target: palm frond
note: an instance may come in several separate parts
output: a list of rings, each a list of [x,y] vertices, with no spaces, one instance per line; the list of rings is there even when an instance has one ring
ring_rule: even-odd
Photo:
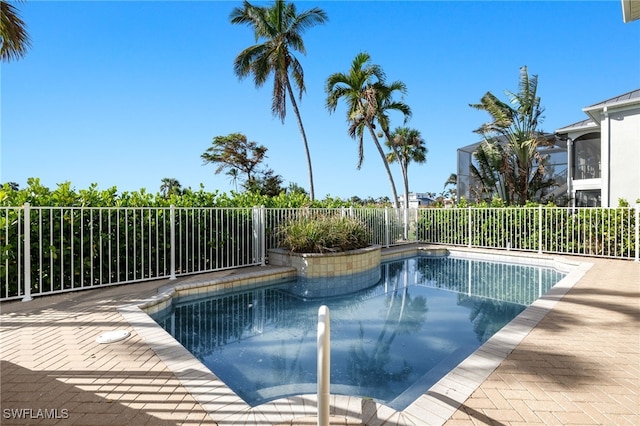
[[[0,1],[0,60],[7,62],[24,57],[31,46],[25,23],[20,17],[17,9],[13,5],[6,1]]]

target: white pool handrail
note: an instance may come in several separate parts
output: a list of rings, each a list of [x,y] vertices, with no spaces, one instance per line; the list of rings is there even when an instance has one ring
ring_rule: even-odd
[[[318,384],[317,395],[318,403],[317,426],[329,426],[329,407],[330,385],[330,320],[329,309],[326,305],[322,305],[319,309],[318,314],[317,343],[317,376]]]

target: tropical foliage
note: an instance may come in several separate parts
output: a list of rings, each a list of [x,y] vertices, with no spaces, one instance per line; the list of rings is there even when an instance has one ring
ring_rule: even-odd
[[[172,195],[181,195],[182,191],[182,187],[180,183],[177,179],[173,178],[163,178],[161,182],[160,191],[162,196],[166,198]]]
[[[213,140],[212,145],[201,156],[205,164],[212,163],[217,165],[215,175],[227,169],[226,174],[232,177],[232,181],[236,183],[240,173],[246,174],[246,178],[241,184],[246,191],[268,196],[276,196],[285,190],[282,186],[283,178],[268,167],[260,167],[266,156],[267,148],[252,141],[248,141],[245,135],[240,133],[235,133],[225,136],[216,136]]]
[[[447,179],[444,184],[444,188],[443,197],[450,197],[455,199],[457,196],[457,174],[455,173],[451,173],[449,177]]]
[[[404,117],[405,122],[411,116],[411,111],[407,104],[393,99],[393,95],[397,92],[402,94],[406,93],[406,85],[398,80],[387,85],[385,73],[380,66],[372,63],[369,54],[361,52],[354,59],[348,73],[335,73],[330,75],[326,81],[325,90],[327,94],[326,106],[330,113],[334,113],[340,100],[344,100],[347,107],[347,121],[349,125],[348,132],[350,137],[358,141],[358,158],[357,167],[360,168],[364,159],[364,133],[367,129],[380,155],[386,170],[391,186],[395,207],[399,206],[398,197],[396,187],[387,157],[379,141],[376,131],[377,124],[390,141],[388,112],[395,111],[400,112]]]
[[[319,253],[352,250],[369,246],[371,241],[371,233],[365,224],[354,218],[331,215],[316,217],[303,217],[283,225],[278,231],[282,246],[294,252],[307,253]]]
[[[311,201],[306,194],[295,191],[289,194],[282,192],[273,197],[254,192],[232,193],[209,192],[187,188],[178,193],[167,189],[173,179],[168,179],[166,192],[153,194],[144,190],[120,193],[115,186],[101,191],[94,183],[87,189],[75,190],[69,182],[64,182],[52,190],[46,187],[37,179],[29,179],[26,187],[21,189],[7,183],[0,187],[0,275],[3,283],[0,287],[0,298],[20,296],[18,289],[24,288],[25,276],[21,269],[24,259],[26,223],[30,225],[29,239],[32,292],[60,291],[108,283],[119,283],[169,276],[170,248],[183,255],[177,257],[175,267],[177,272],[203,271],[252,263],[253,239],[238,233],[238,229],[251,230],[254,206],[280,209],[308,207],[337,208],[351,206],[350,202],[328,197],[321,201]],[[169,233],[172,221],[178,230],[172,244]],[[171,205],[175,206],[175,219],[171,218]],[[21,207],[30,204],[29,210]],[[28,211],[29,221],[24,220]]]
[[[32,206],[73,207],[165,207],[172,205],[179,207],[247,207],[264,206],[268,208],[297,208],[301,207],[324,208],[334,208],[356,206],[373,206],[384,207],[389,205],[388,200],[360,199],[356,197],[352,200],[345,200],[328,195],[321,200],[312,201],[307,194],[299,190],[283,191],[274,196],[248,191],[240,192],[232,191],[228,193],[217,191],[205,191],[203,186],[196,190],[190,188],[181,188],[180,194],[176,191],[152,193],[143,188],[136,191],[120,191],[115,186],[101,190],[96,183],[92,184],[86,189],[75,189],[70,182],[63,182],[52,189],[42,184],[39,178],[29,178],[25,187],[21,189],[14,183],[6,183],[0,187],[0,207],[18,207],[28,203]],[[174,178],[165,178],[178,182]]]
[[[537,91],[538,80],[536,75],[529,76],[527,66],[520,68],[520,79],[517,93],[506,91],[508,102],[503,102],[490,92],[485,93],[478,104],[470,104],[473,108],[487,112],[491,117],[491,121],[485,123],[475,131],[485,139],[475,156],[478,166],[471,166],[471,174],[480,181],[479,193],[485,200],[496,194],[510,204],[524,205],[529,200],[541,200],[544,190],[555,184],[553,180],[546,177],[544,165],[546,158],[541,155],[538,147],[553,144],[553,140],[538,129],[543,120],[543,111]]]
[[[403,180],[405,206],[408,206],[407,201],[409,198],[409,188],[408,167],[411,162],[421,164],[426,162],[426,155],[428,151],[425,145],[425,142],[418,130],[405,127],[398,127],[391,133],[385,143],[392,150],[387,155],[388,162],[392,163],[396,162],[400,164]]]
[[[24,22],[20,17],[18,11],[14,5],[7,1],[2,0],[0,3],[0,60],[7,62],[21,58],[25,56],[30,46],[30,39]]]
[[[259,43],[248,47],[238,54],[234,61],[234,70],[237,76],[242,79],[252,74],[256,87],[260,87],[273,75],[272,113],[284,122],[286,115],[286,102],[288,96],[297,119],[305,150],[308,169],[311,200],[315,198],[311,160],[307,138],[292,86],[292,80],[298,91],[298,96],[300,100],[305,89],[303,68],[293,52],[307,53],[302,37],[303,32],[309,28],[326,22],[328,18],[323,10],[315,8],[299,13],[295,5],[281,0],[277,0],[269,7],[254,6],[245,0],[242,7],[234,8],[230,16],[231,24],[247,25],[252,28],[255,38]]]

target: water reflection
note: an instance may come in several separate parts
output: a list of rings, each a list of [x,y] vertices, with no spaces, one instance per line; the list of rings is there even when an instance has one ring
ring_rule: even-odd
[[[369,348],[365,343],[365,325],[359,320],[359,334],[349,351],[348,360],[347,376],[349,382],[361,389],[389,389],[390,382],[406,382],[414,368],[404,358],[401,364],[394,368],[390,366],[392,360],[391,351],[392,344],[398,334],[407,334],[419,332],[426,319],[426,314],[428,310],[426,297],[420,296],[412,298],[409,292],[409,278],[407,262],[396,262],[385,265],[384,270],[385,283],[393,283],[391,288],[384,297],[387,308],[382,327],[374,344]]]
[[[551,268],[546,268],[508,263],[498,263],[462,258],[445,257],[441,258],[431,258],[423,257],[416,260],[419,277],[415,281],[421,285],[426,285],[466,294],[526,305],[530,304],[537,299],[565,275]]]
[[[296,393],[316,393],[316,332],[318,307],[325,303],[331,310],[331,392],[369,397],[401,410],[523,310],[525,306],[563,276],[552,270],[450,258],[435,259],[418,257],[382,264],[380,272],[380,281],[355,294],[310,300],[300,297],[300,283],[283,284],[188,301],[175,300],[172,311],[154,316],[157,321],[251,406]]]

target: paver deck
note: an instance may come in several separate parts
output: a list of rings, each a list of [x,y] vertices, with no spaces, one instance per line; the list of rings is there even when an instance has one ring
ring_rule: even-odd
[[[167,281],[148,282],[37,298],[29,302],[13,302],[0,304],[0,380],[1,424],[156,425],[218,425],[207,412],[213,405],[204,404],[182,377],[177,376],[138,331],[144,324],[130,324],[117,307],[140,302],[154,295]],[[563,296],[537,325],[461,405],[452,394],[440,394],[435,387],[428,393],[442,405],[446,425],[594,424],[640,425],[640,264],[629,261],[588,259],[593,266],[578,283]],[[333,397],[331,424],[351,425],[370,424],[434,424],[434,414],[426,412],[420,417],[420,407],[413,407],[412,415],[398,415],[387,409],[357,398]],[[306,411],[300,411],[300,415],[274,422],[266,409],[228,416],[242,424],[314,425],[317,420]],[[129,330],[132,336],[121,342],[103,345],[94,341],[98,335],[116,329]],[[273,409],[296,413],[292,402],[282,401]],[[254,270],[248,267],[240,271],[226,271],[209,275],[219,277]],[[296,401],[300,406],[313,405],[313,398],[300,397]],[[200,380],[194,372],[193,382]],[[177,280],[184,283],[194,278]],[[466,387],[462,378],[459,387]]]

